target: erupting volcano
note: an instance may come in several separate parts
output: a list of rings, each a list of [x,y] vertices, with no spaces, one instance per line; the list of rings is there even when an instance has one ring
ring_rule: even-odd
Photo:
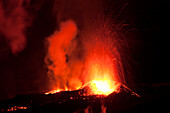
[[[83,33],[80,31],[78,29],[75,22],[73,20],[69,20],[61,23],[60,30],[55,31],[51,36],[47,38],[48,44],[48,53],[46,58],[46,62],[49,70],[48,74],[51,79],[52,85],[53,90],[46,93],[46,94],[60,92],[58,91],[76,90],[83,87],[84,84],[90,83],[92,87],[92,92],[90,93],[97,94],[102,94],[107,95],[117,90],[118,85],[113,84],[113,82],[117,81],[121,83],[124,82],[123,77],[121,65],[120,56],[116,46],[116,38],[113,33],[109,27],[108,23],[101,21],[102,22],[101,26],[92,27],[95,29],[88,31],[83,31]]]
[[[160,31],[158,13],[159,6],[155,5],[156,1],[139,0],[137,3],[135,0],[49,0],[0,0],[0,78],[0,112],[26,112],[69,113],[134,113],[138,112],[147,113],[160,110],[156,109],[159,103],[166,103],[161,100],[166,100],[169,96],[169,82],[161,72],[158,59],[160,59]],[[154,106],[153,109],[150,105]]]

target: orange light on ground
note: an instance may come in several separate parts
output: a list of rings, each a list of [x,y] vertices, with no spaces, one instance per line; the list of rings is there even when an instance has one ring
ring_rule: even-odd
[[[64,88],[66,89],[61,89],[53,90],[46,92],[45,95],[59,93],[57,92],[64,91],[72,91],[66,87]]]
[[[13,106],[15,107],[11,107],[5,111],[14,111],[23,109],[27,109],[29,107],[23,106]],[[4,110],[3,108],[2,113]]]
[[[50,94],[54,94],[55,93],[60,92],[60,90],[52,90],[50,91],[45,93],[46,95]]]

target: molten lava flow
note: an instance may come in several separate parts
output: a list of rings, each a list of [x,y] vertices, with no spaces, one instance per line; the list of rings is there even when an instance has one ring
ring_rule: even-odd
[[[49,91],[45,93],[46,95],[50,94],[54,94],[57,93],[61,91],[72,91],[67,88],[64,89],[57,89],[56,91],[56,89]]]
[[[59,92],[60,92],[59,88],[58,90],[52,90],[48,92],[44,93],[47,95],[49,94],[53,94]]]

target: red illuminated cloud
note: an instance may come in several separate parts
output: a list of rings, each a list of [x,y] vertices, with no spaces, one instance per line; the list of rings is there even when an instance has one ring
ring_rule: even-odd
[[[24,1],[22,0],[9,0],[7,1],[0,1],[0,31],[6,38],[9,43],[11,49],[13,54],[15,54],[21,51],[25,48],[26,44],[26,37],[24,33],[26,29],[29,25],[30,21],[30,18],[27,11],[26,11],[24,7],[23,2],[29,2],[29,0]]]

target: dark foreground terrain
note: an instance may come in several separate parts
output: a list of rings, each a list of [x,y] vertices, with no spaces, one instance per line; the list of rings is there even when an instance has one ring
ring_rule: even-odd
[[[35,94],[23,95],[19,95],[11,99],[9,99],[0,103],[0,112],[33,112],[64,113],[154,113],[161,109],[161,111],[164,110],[160,107],[163,105],[164,106],[165,102],[168,98],[169,94],[166,87],[148,87],[142,86],[141,89],[146,92],[141,92],[142,95],[138,95],[126,87],[125,87],[121,84],[119,93],[114,92],[107,96],[97,95],[87,95],[86,92],[86,88],[80,90],[72,91],[62,91],[58,93],[45,95],[46,94]]]

